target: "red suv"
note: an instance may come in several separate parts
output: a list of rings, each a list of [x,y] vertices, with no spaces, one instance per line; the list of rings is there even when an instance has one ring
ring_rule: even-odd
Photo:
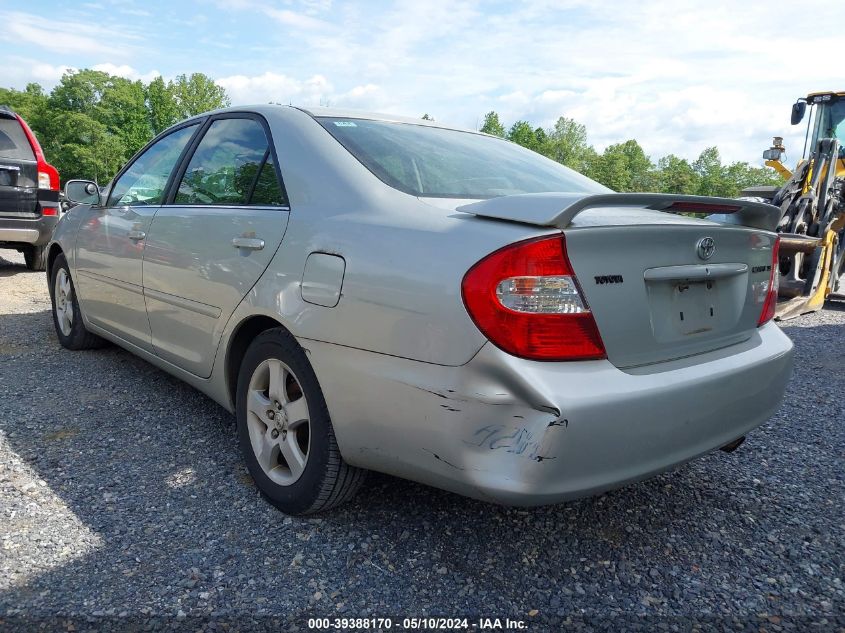
[[[58,171],[45,160],[43,152],[34,134],[24,120],[7,106],[0,106],[0,248],[9,248],[23,252],[27,268],[31,270],[45,270],[46,259],[45,248],[59,219],[59,196],[60,184]]]

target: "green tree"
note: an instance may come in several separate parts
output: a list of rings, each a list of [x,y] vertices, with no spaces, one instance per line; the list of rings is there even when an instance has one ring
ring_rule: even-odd
[[[485,115],[483,123],[480,129],[481,132],[495,136],[501,137],[505,137],[505,129],[499,119],[498,114],[494,111],[490,111]]]
[[[689,161],[671,154],[660,159],[657,166],[657,190],[662,193],[695,194],[698,190],[698,176]]]
[[[58,169],[63,180],[74,178],[89,178],[104,183],[140,148],[158,132],[186,117],[230,104],[225,91],[203,74],[182,75],[167,84],[160,76],[145,86],[140,82],[87,69],[66,73],[48,96],[38,84],[31,84],[23,91],[0,88],[0,103],[7,104],[22,115],[36,134],[48,158]]]
[[[780,187],[784,184],[784,179],[773,170],[767,167],[762,168],[753,166],[745,162],[734,162],[723,169],[724,179],[726,184],[722,194],[727,197],[733,197],[741,195],[742,190],[751,186],[764,185],[772,185]]]
[[[92,116],[106,127],[108,131],[120,139],[125,149],[124,153],[127,158],[135,153],[146,144],[153,134],[146,102],[145,89],[141,81],[132,81],[118,77],[112,77],[93,112]]]
[[[509,130],[507,134],[507,139],[529,149],[537,151],[539,144],[536,136],[535,131],[527,121],[520,120],[514,123]]]
[[[634,139],[608,146],[603,153],[589,162],[586,172],[588,176],[617,191],[630,192],[653,191],[658,180],[652,163],[639,144]]]
[[[691,164],[698,177],[698,186],[695,194],[707,196],[720,196],[730,184],[726,182],[720,154],[716,147],[709,147],[702,151],[698,158]]]
[[[85,113],[72,111],[55,111],[49,122],[41,139],[41,143],[51,161],[58,170],[63,181],[76,178],[93,179],[102,184],[108,181],[126,160],[126,151],[122,140],[116,135],[109,132],[106,126]]]
[[[52,91],[49,98],[49,105],[51,109],[63,111],[89,112],[97,106],[111,78],[107,73],[88,69],[77,71],[70,71],[65,73],[59,83]]]
[[[589,160],[586,166],[585,175],[616,191],[625,191],[630,181],[626,155],[611,146],[601,154],[597,154]]]
[[[149,140],[152,134],[143,83],[98,71],[83,70],[65,74],[48,99],[49,118],[43,125],[47,143],[60,157],[54,160],[63,178],[88,176],[103,179],[109,179],[119,167]]]
[[[593,158],[594,150],[587,144],[587,134],[585,126],[571,119],[564,117],[560,117],[548,133],[548,138],[546,155],[550,158],[571,168],[581,171],[585,171],[587,162]]]
[[[543,128],[538,126],[533,130],[534,138],[534,145],[530,148],[535,151],[548,157],[549,146],[549,137],[547,132]]]
[[[43,125],[43,121],[48,109],[47,96],[40,85],[36,83],[29,83],[23,91],[12,89],[0,88],[0,105],[7,105],[20,114],[37,135]]]
[[[436,120],[434,118],[427,113],[424,113],[422,117],[420,118],[423,120],[432,121]]]
[[[179,111],[170,85],[165,82],[162,77],[158,75],[146,88],[146,102],[150,124],[153,134],[157,134],[179,121]]]
[[[201,73],[194,73],[189,76],[183,74],[176,77],[169,85],[174,99],[179,120],[208,111],[229,106],[230,101],[224,89],[207,76]]]
[[[616,146],[621,154],[625,156],[626,160],[628,175],[628,180],[625,191],[634,192],[638,192],[653,191],[656,185],[656,175],[654,172],[654,166],[649,158],[636,140],[630,139]]]

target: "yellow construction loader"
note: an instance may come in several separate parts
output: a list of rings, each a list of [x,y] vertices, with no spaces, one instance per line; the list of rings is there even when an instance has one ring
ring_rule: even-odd
[[[792,107],[791,124],[798,125],[809,111],[802,158],[792,172],[781,161],[785,151],[782,137],[775,137],[772,147],[762,153],[767,164],[785,177],[786,183],[781,187],[753,187],[743,191],[743,196],[763,199],[781,208],[781,218],[777,229],[780,235],[780,280],[777,318],[787,319],[822,308],[826,300],[845,300],[845,295],[840,294],[840,278],[845,268],[845,91],[839,92],[816,92],[798,100]]]

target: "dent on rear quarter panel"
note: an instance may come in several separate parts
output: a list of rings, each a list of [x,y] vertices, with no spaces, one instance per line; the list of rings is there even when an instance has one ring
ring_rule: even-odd
[[[479,219],[474,216],[432,206],[383,184],[306,113],[287,109],[266,111],[291,205],[289,225],[281,246],[266,272],[246,299],[258,310],[275,312],[297,338],[318,340],[421,361],[451,366],[467,363],[486,341],[469,317],[462,302],[460,287],[464,273],[482,257],[506,244],[549,230]],[[340,256],[346,262],[341,296],[335,307],[310,304],[302,299],[301,283],[306,260],[312,252]]]

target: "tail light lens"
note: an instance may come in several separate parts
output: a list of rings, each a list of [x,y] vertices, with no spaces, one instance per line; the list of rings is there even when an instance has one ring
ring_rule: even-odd
[[[38,188],[56,191],[60,190],[60,180],[58,172],[55,167],[47,163],[43,151],[34,134],[27,124],[19,115],[15,115],[23,130],[31,146],[36,158],[38,173]]]
[[[41,189],[51,189],[51,183],[50,174],[45,171],[38,171],[38,187]]]
[[[468,312],[482,333],[493,343],[505,351],[519,357],[535,360],[558,361],[601,359],[607,356],[593,316],[581,292],[567,256],[564,236],[559,234],[512,244],[489,255],[473,266],[465,275],[462,284],[462,296]]]
[[[777,237],[772,248],[772,259],[770,275],[768,282],[765,287],[765,297],[762,310],[758,322],[758,327],[763,325],[773,319],[775,314],[779,284],[779,252],[780,238]]]

